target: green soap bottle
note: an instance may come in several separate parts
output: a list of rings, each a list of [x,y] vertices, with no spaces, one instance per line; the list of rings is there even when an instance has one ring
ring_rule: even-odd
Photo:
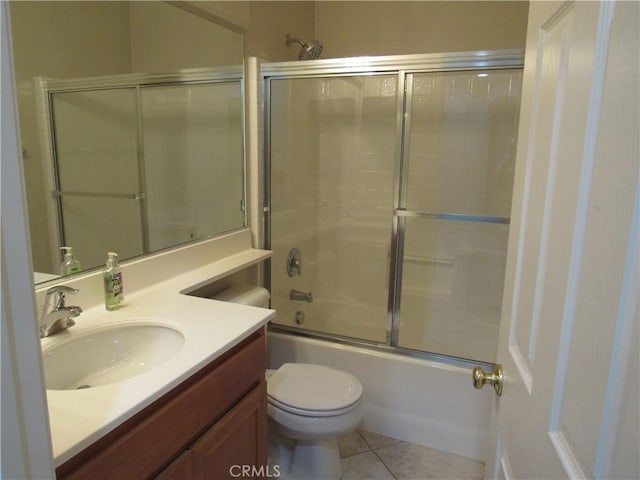
[[[123,290],[122,273],[117,261],[117,253],[113,252],[108,252],[108,258],[106,263],[106,267],[103,273],[105,302],[105,308],[110,311],[119,309],[124,306],[124,297]]]
[[[68,247],[60,247],[60,249],[64,254],[64,259],[60,267],[60,275],[69,275],[81,272],[81,267],[79,262],[76,258],[73,252],[72,247]]]

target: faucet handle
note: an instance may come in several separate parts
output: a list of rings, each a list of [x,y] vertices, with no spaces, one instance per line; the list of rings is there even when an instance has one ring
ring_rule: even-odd
[[[300,251],[296,248],[292,248],[289,252],[286,264],[286,268],[288,276],[291,277],[302,274],[302,260]]]
[[[58,310],[65,307],[65,297],[67,293],[75,294],[79,292],[79,289],[74,288],[63,285],[60,285],[49,288],[46,292],[47,302],[48,303],[52,301],[50,299],[57,296],[54,301],[55,305],[53,310]]]
[[[78,289],[63,285],[58,285],[53,287],[52,287],[47,290],[46,293],[47,296],[59,293],[65,294],[68,293],[74,294],[79,292],[79,289]]]

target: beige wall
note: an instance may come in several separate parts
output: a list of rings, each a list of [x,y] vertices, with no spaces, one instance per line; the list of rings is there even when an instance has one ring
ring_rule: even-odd
[[[252,1],[250,5],[249,24],[241,26],[246,29],[246,52],[248,56],[256,56],[273,62],[295,60],[300,49],[296,45],[286,48],[283,37],[287,33],[308,42],[315,39],[323,41],[324,49],[321,58],[333,58],[368,55],[390,55],[517,48],[524,48],[528,8],[528,2],[523,1],[285,1]]]
[[[10,8],[11,12],[15,69],[17,78],[41,75],[64,78],[122,73],[130,72],[131,62],[129,48],[130,42],[129,9],[128,2],[30,2],[11,2]]]
[[[304,1],[287,1],[283,2],[261,1],[253,1],[250,6],[250,26],[246,33],[246,50],[248,56],[254,56],[273,62],[281,61],[296,60],[300,49],[297,44],[286,47],[284,36],[288,33],[293,37],[297,37],[307,42],[314,40],[314,2]]]
[[[187,68],[242,64],[244,53],[244,42],[241,34],[219,26],[208,20],[164,2],[132,2],[130,9],[132,64],[132,70],[136,72],[151,73],[170,72]]]
[[[323,58],[330,58],[369,55],[389,55],[514,48],[524,48],[527,20],[528,2],[476,1],[386,1],[346,2],[320,1],[315,3],[315,36],[324,43]]]
[[[205,18],[209,18],[220,24],[237,31],[244,31],[250,27],[250,1],[240,0],[224,0],[220,1],[216,0],[167,0],[167,2],[194,13]]]

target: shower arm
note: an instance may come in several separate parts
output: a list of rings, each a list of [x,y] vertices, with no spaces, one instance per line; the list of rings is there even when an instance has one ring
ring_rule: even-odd
[[[293,42],[297,43],[302,47],[304,48],[306,44],[299,39],[294,37],[292,37],[288,34],[286,34],[285,37],[285,42],[287,47],[289,47],[292,42],[293,44]]]

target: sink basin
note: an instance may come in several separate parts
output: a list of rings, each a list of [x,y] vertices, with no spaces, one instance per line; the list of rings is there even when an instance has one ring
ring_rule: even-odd
[[[104,327],[76,335],[67,341],[63,340],[43,349],[44,372],[46,388],[53,390],[70,390],[97,387],[126,380],[156,368],[176,354],[184,345],[184,336],[174,328],[161,324],[138,323]]]

